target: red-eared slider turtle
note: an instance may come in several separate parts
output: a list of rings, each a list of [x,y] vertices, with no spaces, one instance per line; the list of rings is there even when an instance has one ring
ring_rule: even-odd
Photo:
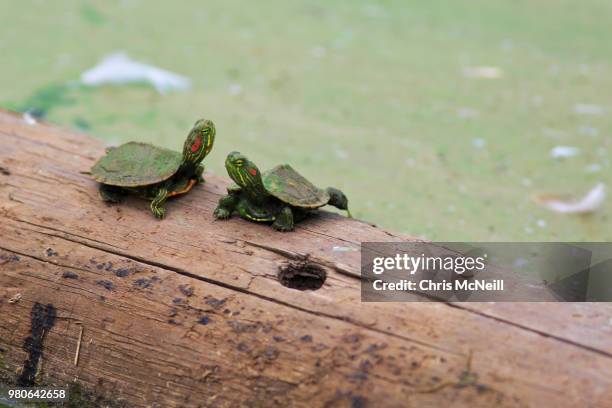
[[[340,190],[330,187],[324,190],[315,186],[287,164],[278,166],[262,175],[256,165],[238,152],[232,152],[227,157],[225,165],[229,175],[236,184],[228,187],[228,195],[220,199],[219,204],[213,213],[217,219],[228,219],[235,212],[245,219],[258,222],[272,222],[272,227],[280,231],[293,231],[294,222],[301,220],[310,212],[325,205],[329,204],[348,212],[348,199]]]
[[[114,148],[109,148],[106,155],[99,160],[91,169],[91,174],[100,184],[99,192],[103,200],[115,203],[120,202],[126,194],[131,193],[151,201],[150,208],[154,215],[161,220],[165,214],[164,202],[170,197],[188,193],[195,184],[204,181],[202,177],[204,166],[200,164],[213,147],[216,131],[212,121],[202,119],[197,121],[189,133],[185,142],[182,153],[143,143],[130,142]]]

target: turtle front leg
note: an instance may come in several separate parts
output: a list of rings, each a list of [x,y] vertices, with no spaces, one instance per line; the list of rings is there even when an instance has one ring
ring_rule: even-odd
[[[166,187],[161,187],[157,190],[157,194],[150,204],[151,210],[157,219],[163,219],[165,215],[165,210],[164,206],[169,193]]]
[[[294,222],[293,213],[291,207],[287,206],[284,206],[276,218],[276,219],[272,225],[273,228],[279,231],[284,232],[292,231],[294,228]]]
[[[204,169],[205,171],[205,166],[201,164],[199,165],[198,165],[195,171],[195,175],[198,182],[199,183],[204,183],[205,181],[203,177]]]
[[[230,193],[220,199],[218,205],[214,211],[214,218],[222,220],[229,219],[236,208],[238,203],[239,199],[238,195]]]
[[[121,202],[124,198],[124,193],[120,187],[113,186],[109,185],[101,184],[99,188],[99,194],[103,201],[111,203],[117,203]]]

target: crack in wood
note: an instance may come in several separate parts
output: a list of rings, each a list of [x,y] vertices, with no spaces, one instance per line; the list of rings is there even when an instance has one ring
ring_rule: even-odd
[[[443,302],[448,306],[462,310],[472,314],[478,315],[490,319],[494,320],[500,323],[507,324],[520,329],[548,338],[553,339],[572,346],[595,353],[608,358],[612,358],[612,353],[586,345],[558,336],[511,321],[462,306],[451,302]]]
[[[267,301],[317,316],[343,321],[363,329],[383,334],[415,344],[447,353],[455,355],[464,355],[456,350],[451,350],[440,347],[437,345],[425,342],[385,330],[369,326],[346,316],[340,316],[305,308],[277,299],[247,290],[247,288],[229,284],[205,277],[199,275],[184,269],[149,260],[142,257],[131,255],[123,252],[97,246],[90,243],[62,236],[51,234],[45,234],[47,235],[98,250],[104,251],[114,255],[129,259],[136,262],[173,272],[178,274],[184,276],[255,297]],[[21,254],[24,256],[35,257],[27,254]],[[44,226],[28,223],[43,228]],[[12,252],[10,249],[4,249]]]
[[[451,352],[445,349],[440,349],[428,343],[416,340],[387,331],[369,327],[347,317],[334,315],[310,310],[249,291],[251,284],[258,277],[252,276],[244,288],[203,277],[183,269],[148,260],[141,257],[131,256],[123,252],[117,252],[93,245],[89,245],[85,242],[53,234],[32,230],[34,232],[84,245],[94,249],[100,250],[138,262],[170,271],[195,279],[226,288],[248,294],[292,308],[321,316],[342,320],[358,326],[397,337],[406,341],[415,342],[428,347],[433,347],[442,351]],[[612,353],[567,339],[482,312],[476,311],[451,302],[441,302],[441,304],[505,324],[567,344],[612,359]],[[243,242],[248,245],[266,250],[294,261],[302,261],[307,258],[314,262],[327,266],[348,277],[361,280],[361,276],[327,261],[316,257],[310,257],[306,255],[248,241]],[[40,228],[52,230],[63,234],[75,236],[82,239],[90,239],[75,234],[71,234],[55,228],[37,224],[18,219],[12,218],[14,221],[21,222]],[[37,258],[27,254],[18,253],[23,256],[28,256],[44,262],[49,262],[41,258]],[[118,247],[99,241],[93,240],[92,241],[119,249]],[[15,252],[6,248],[0,247],[10,252]],[[245,268],[241,270],[248,272]]]
[[[88,246],[94,249],[101,250],[145,264],[167,270],[186,276],[229,289],[239,291],[299,310],[331,318],[338,319],[366,328],[397,337],[408,341],[412,341],[431,348],[433,345],[389,332],[369,327],[347,317],[334,315],[310,310],[249,291],[251,284],[256,277],[251,277],[245,288],[228,284],[201,276],[183,269],[177,268],[140,257],[132,256],[123,252],[118,252],[88,244],[82,241],[74,240],[53,234],[49,234],[42,231],[32,231],[67,240],[71,242]],[[474,314],[536,334],[607,357],[612,359],[612,353],[586,345],[507,320],[482,312],[476,311],[451,302],[441,302],[442,304]],[[333,263],[326,260],[294,252],[249,241],[243,241],[247,245],[266,250],[291,260],[300,261],[308,258],[312,261],[331,268],[343,275],[356,279],[361,281],[361,275],[340,267]],[[55,228],[33,223],[23,220],[12,218],[14,221],[21,222],[40,228],[47,229],[84,239],[90,240],[97,243],[119,249],[120,248],[106,243],[63,231]],[[450,352],[449,350],[441,349],[441,351]]]

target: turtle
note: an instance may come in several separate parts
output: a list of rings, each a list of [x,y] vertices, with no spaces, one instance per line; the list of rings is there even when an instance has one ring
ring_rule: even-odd
[[[212,149],[216,132],[213,122],[209,120],[201,119],[196,122],[190,131],[184,144],[182,153],[145,143],[135,142],[129,142],[117,147],[107,149],[106,154],[95,163],[91,169],[91,174],[96,181],[100,183],[99,194],[104,201],[112,203],[120,203],[126,194],[133,194],[150,201],[150,209],[159,220],[165,217],[165,203],[168,198],[187,193],[198,183],[204,182],[202,175],[205,167],[200,163]]]
[[[225,164],[228,174],[235,183],[227,187],[228,194],[220,199],[214,213],[215,219],[228,219],[235,213],[248,220],[256,222],[272,222],[271,226],[278,231],[290,231],[294,229],[294,223],[304,219],[308,214],[321,207],[329,204],[347,212],[348,216],[351,217],[348,207],[348,199],[342,191],[332,187],[325,189],[318,188],[287,164],[278,165],[262,175],[256,165],[239,152],[234,151],[228,154]]]

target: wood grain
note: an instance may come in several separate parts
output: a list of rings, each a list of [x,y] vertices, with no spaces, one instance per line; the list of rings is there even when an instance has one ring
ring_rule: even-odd
[[[211,214],[228,181],[208,174],[206,183],[188,195],[169,202],[166,220],[159,222],[152,217],[145,202],[134,198],[117,207],[100,202],[95,182],[85,173],[103,152],[103,144],[84,135],[45,124],[27,125],[19,115],[0,111],[0,378],[6,382],[18,379],[29,353],[23,343],[32,331],[32,310],[35,304],[52,305],[58,313],[52,328],[45,334],[42,360],[36,370],[36,380],[46,384],[79,384],[94,395],[129,407],[268,406],[374,407],[503,406],[606,406],[612,399],[612,305],[604,304],[361,303],[359,243],[367,241],[398,241],[411,239],[362,222],[324,212],[298,225],[295,233],[284,234],[238,219],[215,221]],[[299,291],[282,286],[277,280],[278,269],[288,265],[298,267],[305,261],[326,271],[327,279],[318,291]],[[83,331],[77,366],[75,354],[81,327]]]

